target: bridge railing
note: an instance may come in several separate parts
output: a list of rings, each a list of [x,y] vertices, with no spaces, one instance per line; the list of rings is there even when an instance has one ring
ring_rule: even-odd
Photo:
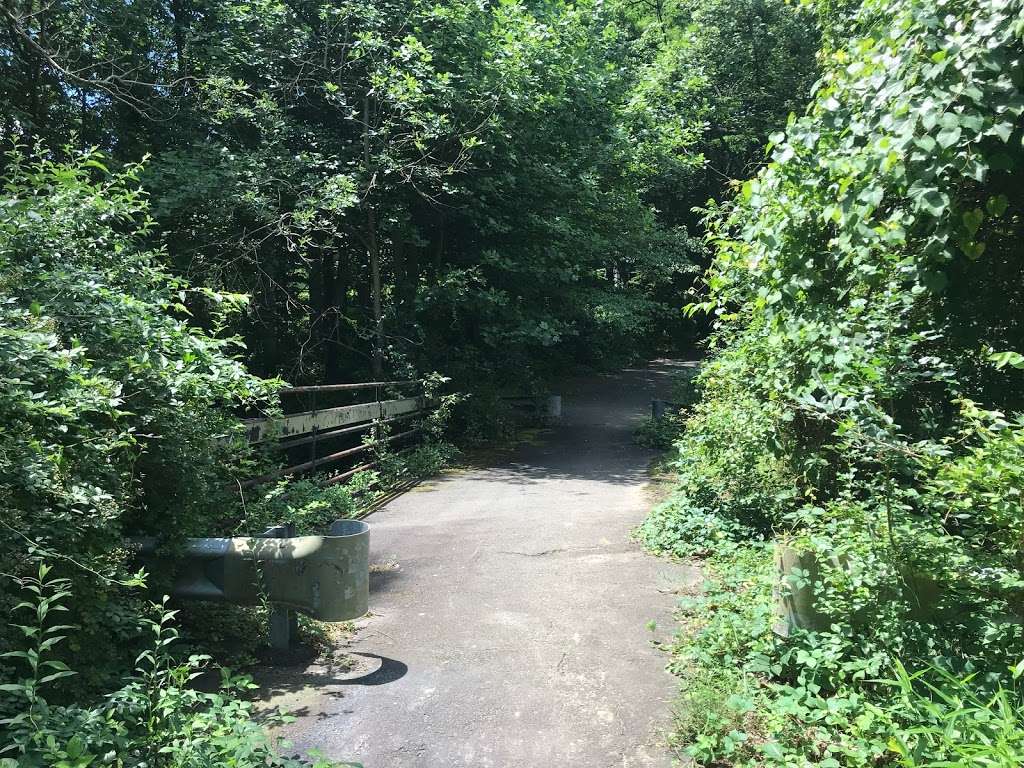
[[[269,482],[280,477],[308,472],[319,468],[357,460],[377,445],[397,443],[417,435],[421,430],[417,426],[387,434],[381,434],[381,427],[410,421],[426,413],[427,403],[420,380],[400,380],[294,387],[280,390],[283,402],[299,400],[300,410],[272,418],[257,418],[244,420],[248,441],[253,444],[275,442],[277,448],[287,453],[291,464],[241,483],[245,487]],[[378,462],[374,459],[329,476],[327,483],[343,482],[358,472],[373,468]],[[372,398],[353,403],[323,407],[317,405],[351,393],[373,390]],[[375,441],[365,442],[363,436],[372,430],[377,432]]]

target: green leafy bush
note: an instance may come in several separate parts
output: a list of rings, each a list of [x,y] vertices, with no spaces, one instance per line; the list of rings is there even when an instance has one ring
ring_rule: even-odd
[[[706,309],[715,315],[714,354],[700,375],[704,394],[679,439],[679,492],[649,518],[641,533],[649,545],[681,554],[716,552],[715,571],[739,568],[756,578],[741,556],[751,539],[782,538],[816,565],[790,573],[779,589],[810,589],[821,623],[778,638],[748,616],[771,605],[764,593],[744,592],[716,621],[756,627],[727,659],[715,653],[716,638],[699,632],[687,657],[699,671],[739,665],[762,680],[751,739],[726,741],[720,732],[701,741],[699,759],[787,765],[857,766],[906,760],[965,766],[973,749],[980,755],[1019,711],[1020,693],[1005,689],[996,700],[987,680],[1018,661],[1024,642],[1024,544],[1020,498],[1024,456],[1024,382],[1017,346],[1024,335],[1019,243],[1024,232],[1024,25],[1021,3],[984,0],[865,0],[850,23],[857,36],[831,51],[812,106],[770,139],[770,164],[716,215]],[[972,708],[994,725],[967,729],[967,718],[940,720],[880,680],[901,663],[914,670],[934,667],[930,685],[914,676],[914,695],[941,702],[971,695]],[[1002,766],[1016,747],[991,752]]]
[[[234,338],[219,334],[228,314],[242,306],[242,297],[196,289],[166,273],[133,165],[109,174],[96,154],[84,154],[66,165],[16,150],[9,153],[0,218],[0,492],[4,535],[0,539],[0,571],[21,575],[31,564],[31,552],[46,557],[64,576],[76,579],[72,619],[82,628],[65,646],[82,664],[77,686],[105,685],[104,677],[127,661],[137,634],[133,616],[139,600],[120,586],[129,576],[123,537],[131,534],[207,535],[230,526],[239,514],[234,478],[255,468],[234,409],[245,406],[267,409],[277,384],[252,377],[234,356],[240,348]],[[0,609],[10,611],[13,596],[0,594]],[[11,641],[10,633],[0,629],[0,640]]]
[[[646,447],[662,450],[669,450],[682,434],[686,414],[700,401],[700,385],[697,376],[698,370],[694,368],[685,368],[672,377],[670,399],[667,405],[667,409],[663,416],[646,420],[634,431],[634,438],[637,443]]]
[[[380,475],[375,471],[356,473],[349,482],[342,484],[325,484],[324,477],[290,478],[279,481],[267,489],[261,489],[257,498],[246,503],[246,518],[241,522],[239,533],[243,535],[260,532],[272,526],[290,524],[294,525],[298,534],[306,534],[321,531],[338,519],[354,517],[365,508],[367,501],[372,499],[372,488],[380,482]]]
[[[466,397],[454,410],[452,423],[455,434],[459,435],[459,443],[473,448],[489,444],[503,444],[513,440],[518,430],[517,415],[509,402],[501,398],[501,394],[496,390],[486,390],[482,389]]]
[[[683,428],[684,420],[679,413],[669,412],[659,418],[653,418],[646,419],[635,429],[633,437],[635,442],[644,447],[661,450],[669,450],[678,438]]]
[[[242,698],[255,686],[250,679],[221,670],[219,692],[209,693],[196,689],[195,680],[204,673],[208,656],[194,655],[182,660],[172,654],[178,634],[172,625],[175,612],[154,604],[152,618],[140,618],[140,629],[148,638],[148,646],[139,654],[133,671],[96,706],[54,705],[46,697],[55,682],[77,673],[55,655],[59,646],[77,631],[74,626],[54,623],[54,616],[66,614],[72,596],[70,580],[52,576],[50,567],[40,564],[37,575],[18,580],[28,599],[16,607],[28,623],[16,625],[25,642],[23,649],[6,652],[3,656],[16,660],[25,676],[0,688],[5,744],[0,750],[0,765],[11,768],[111,766],[115,768],[298,768],[308,763],[283,757],[255,718],[253,706]],[[286,719],[273,713],[261,713],[263,723],[282,722]]]
[[[639,530],[640,539],[652,548],[684,555],[707,553],[725,541],[764,537],[781,517],[786,506],[792,500],[794,480],[783,458],[771,450],[777,438],[778,407],[771,403],[764,403],[735,388],[724,373],[725,361],[720,358],[699,377],[706,398],[693,408],[677,446],[678,454],[672,464],[679,477],[675,493],[652,513]]]

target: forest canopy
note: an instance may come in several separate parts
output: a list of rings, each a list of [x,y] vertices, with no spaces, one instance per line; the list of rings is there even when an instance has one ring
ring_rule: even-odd
[[[183,2],[124,4],[90,0],[45,6],[23,1],[5,6],[2,85],[5,106],[1,139],[63,155],[97,149],[115,163],[144,161],[140,177],[170,269],[200,285],[248,294],[251,302],[240,328],[252,371],[300,382],[355,380],[367,372],[438,369],[457,377],[483,371],[527,382],[567,363],[594,363],[623,348],[654,350],[668,340],[694,340],[677,301],[702,258],[696,207],[754,166],[768,132],[805,100],[814,72],[815,24],[781,2],[718,2],[681,6],[662,24],[629,4],[362,2]],[[726,64],[717,53],[723,44],[737,57]]]

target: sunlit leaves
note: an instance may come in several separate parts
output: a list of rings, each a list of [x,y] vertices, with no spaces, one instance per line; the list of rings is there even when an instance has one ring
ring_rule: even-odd
[[[0,207],[0,379],[4,384],[0,398],[0,488],[7,534],[0,551],[2,571],[19,571],[28,545],[50,559],[75,561],[83,594],[75,609],[91,621],[111,584],[124,583],[122,537],[130,527],[169,535],[200,534],[211,515],[223,515],[230,506],[228,491],[232,466],[245,455],[233,406],[263,403],[274,387],[249,375],[234,356],[240,349],[235,338],[204,332],[183,318],[201,314],[215,332],[246,303],[243,296],[208,289],[192,290],[185,281],[169,276],[160,266],[162,251],[148,248],[140,232],[149,228],[147,202],[132,174],[103,174],[99,156],[92,153],[69,163],[11,153],[5,182],[6,204]],[[54,668],[55,681],[67,670]]]

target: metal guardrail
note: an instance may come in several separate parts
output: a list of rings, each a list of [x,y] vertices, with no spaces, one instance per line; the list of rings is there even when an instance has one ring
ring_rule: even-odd
[[[263,442],[271,436],[284,438],[316,432],[322,437],[335,429],[359,423],[411,414],[422,410],[423,397],[396,399],[307,411],[286,415],[278,419],[270,419],[266,418],[246,420],[247,434],[250,443]]]
[[[369,577],[369,526],[360,520],[336,520],[324,535],[294,536],[294,526],[276,526],[258,536],[186,539],[182,551],[162,555],[156,538],[136,538],[129,543],[154,572],[167,572],[172,580],[171,593],[176,598],[225,602],[240,605],[270,604],[270,644],[277,649],[288,648],[295,633],[296,611],[324,621],[345,621],[363,616],[368,609]],[[373,447],[365,443],[318,456],[318,443],[408,419],[423,413],[427,401],[422,396],[379,399],[380,388],[408,386],[422,382],[409,380],[296,387],[281,390],[281,395],[311,395],[315,406],[317,395],[374,389],[379,396],[373,401],[298,412],[275,418],[248,419],[245,423],[250,444],[277,440],[277,447],[288,451],[308,444],[312,458],[241,483],[250,486],[359,455]],[[342,482],[358,472],[372,468],[378,462],[370,461],[332,476],[327,483]],[[378,438],[377,444],[402,440],[421,431],[415,428]]]
[[[153,570],[172,573],[171,594],[177,598],[224,602],[240,605],[256,605],[267,601],[271,606],[271,646],[284,649],[290,645],[295,611],[326,621],[334,622],[355,619],[365,614],[368,608],[369,582],[369,525],[361,520],[336,520],[325,535],[290,536],[286,526],[278,526],[257,537],[186,539],[183,552],[176,556],[159,556],[156,538],[134,539],[132,545]]]
[[[290,387],[279,390],[280,395],[291,395],[313,393],[321,393],[347,391],[354,391],[375,388],[404,386],[422,383],[417,380],[398,380],[390,381],[351,383]]]

